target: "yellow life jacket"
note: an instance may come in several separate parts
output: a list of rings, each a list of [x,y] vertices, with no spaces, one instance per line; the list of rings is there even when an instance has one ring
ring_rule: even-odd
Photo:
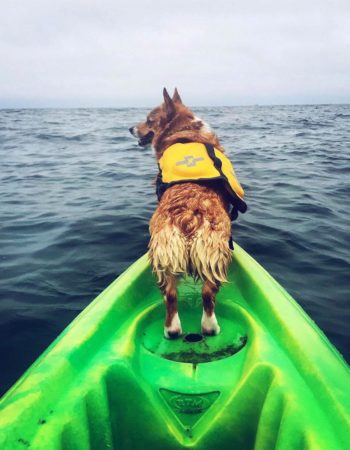
[[[208,144],[196,143],[176,143],[166,149],[159,161],[159,174],[157,180],[157,193],[159,199],[167,188],[175,184],[187,182],[195,182],[202,183],[216,181],[222,184],[229,196],[232,207],[231,217],[233,221],[238,215],[237,210],[243,213],[247,210],[247,206],[244,200],[244,191],[237,179],[232,164],[225,154]]]

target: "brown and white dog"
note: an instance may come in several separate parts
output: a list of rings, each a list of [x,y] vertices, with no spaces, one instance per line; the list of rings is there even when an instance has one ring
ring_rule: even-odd
[[[181,324],[177,309],[177,283],[182,274],[189,274],[203,281],[202,295],[203,301],[203,313],[201,322],[202,334],[216,335],[221,331],[215,315],[215,298],[221,284],[226,281],[227,268],[232,258],[229,243],[231,232],[231,221],[229,215],[229,203],[224,193],[219,187],[191,182],[170,186],[161,197],[159,204],[150,221],[150,229],[149,258],[158,279],[158,283],[164,295],[166,306],[166,316],[164,333],[167,338],[176,338],[182,334]],[[130,132],[139,139],[139,145],[144,146],[152,144],[158,162],[166,149],[176,143],[193,142],[213,145],[216,149],[223,151],[217,137],[207,124],[194,115],[183,103],[176,88],[172,99],[164,87],[163,94],[164,102],[149,113],[145,121],[130,128]]]

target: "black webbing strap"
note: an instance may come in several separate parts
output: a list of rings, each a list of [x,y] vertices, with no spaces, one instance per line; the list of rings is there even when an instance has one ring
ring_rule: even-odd
[[[227,178],[223,172],[222,169],[222,162],[215,154],[215,150],[213,145],[209,144],[204,144],[206,148],[208,155],[212,160],[214,164],[214,166],[219,172],[221,177],[222,177],[226,180],[227,186],[230,186]],[[237,205],[235,199],[230,195],[231,202],[232,208],[230,212],[230,216],[232,222],[233,221],[237,219],[238,215]]]
[[[226,178],[226,177],[222,171],[222,162],[215,154],[214,146],[210,144],[205,144],[206,149],[209,156],[212,160],[214,164],[214,167],[219,171],[220,175]]]

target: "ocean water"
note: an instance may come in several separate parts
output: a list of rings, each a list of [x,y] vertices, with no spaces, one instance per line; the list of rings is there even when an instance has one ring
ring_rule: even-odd
[[[3,393],[78,313],[119,274],[146,251],[148,240],[148,221],[157,203],[153,181],[158,170],[151,150],[139,148],[127,129],[144,118],[147,109],[130,109],[46,109],[0,110],[0,362],[0,388]],[[233,226],[234,239],[258,260],[293,295],[349,362],[350,358],[350,241],[349,237],[350,221],[350,105],[311,105],[307,106],[274,106],[195,108],[196,113],[214,128],[235,165],[237,175],[245,189],[249,209]]]

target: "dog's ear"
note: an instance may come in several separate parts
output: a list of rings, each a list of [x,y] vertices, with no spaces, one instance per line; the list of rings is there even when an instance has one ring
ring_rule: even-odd
[[[163,93],[165,108],[167,116],[168,119],[172,118],[175,114],[175,106],[173,101],[169,95],[165,87],[163,90]]]
[[[180,103],[178,104],[182,103],[182,101],[177,89],[176,87],[174,93],[173,98],[173,102],[176,103]]]

